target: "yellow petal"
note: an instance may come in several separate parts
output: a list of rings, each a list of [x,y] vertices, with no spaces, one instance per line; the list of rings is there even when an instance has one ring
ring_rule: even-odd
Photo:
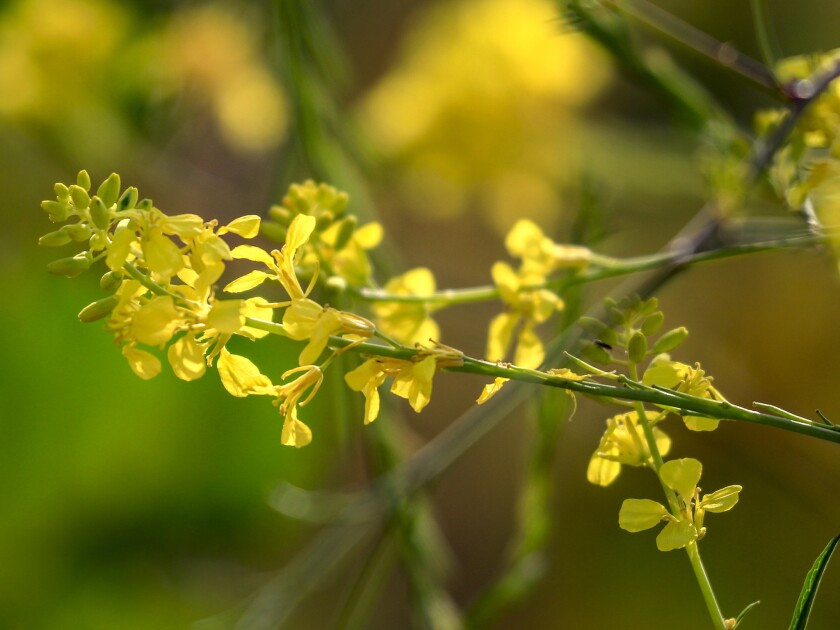
[[[270,267],[274,265],[274,260],[268,252],[259,247],[251,245],[239,245],[231,250],[231,257],[234,259],[245,259],[257,262],[261,262]]]
[[[217,363],[217,367],[221,381],[227,391],[235,397],[245,397],[251,394],[271,394],[272,383],[269,378],[261,373],[255,364],[243,356],[231,354],[227,349],[223,348],[220,353]]]
[[[514,358],[514,363],[519,366],[529,369],[537,369],[542,363],[544,359],[544,348],[541,341],[534,331],[532,326],[525,325],[520,332]]]
[[[596,453],[590,459],[587,470],[587,480],[591,483],[604,487],[610,485],[617,477],[621,471],[621,465],[617,462],[600,457]]]
[[[161,364],[157,357],[146,351],[137,348],[132,345],[125,345],[122,349],[122,353],[128,361],[129,365],[136,375],[145,380],[153,378],[159,374],[161,370]]]
[[[354,232],[353,239],[360,247],[366,250],[376,247],[381,241],[383,237],[383,230],[382,225],[377,222],[372,222],[364,225]]]
[[[162,227],[164,232],[168,234],[176,234],[183,239],[193,238],[201,235],[204,225],[204,221],[200,216],[193,214],[170,215],[163,215]]]
[[[299,448],[308,445],[312,440],[312,432],[304,423],[297,419],[297,407],[292,407],[287,414],[285,418],[281,438],[282,444],[289,446],[294,446]]]
[[[261,220],[259,216],[255,215],[247,215],[235,219],[219,230],[219,233],[230,232],[234,233],[246,239],[254,238],[259,232],[260,224]]]
[[[293,257],[296,250],[306,243],[307,243],[315,227],[316,221],[315,217],[299,214],[292,220],[288,230],[284,247],[288,248],[288,256]]]
[[[239,293],[247,291],[261,285],[264,281],[272,276],[264,272],[256,270],[254,270],[231,282],[223,288],[224,291],[230,293]]]
[[[106,265],[113,271],[120,270],[127,259],[132,245],[136,238],[136,234],[134,230],[125,226],[118,229],[115,234],[110,245],[108,247],[108,252],[106,258]]]
[[[683,521],[670,521],[658,535],[656,540],[657,546],[660,551],[668,551],[676,549],[683,548],[691,542],[697,539],[697,531],[692,523]]]
[[[498,392],[509,379],[502,377],[496,377],[493,383],[485,385],[479,397],[476,402],[480,405],[488,400]]]
[[[690,500],[694,495],[694,491],[700,479],[702,472],[702,465],[698,460],[691,458],[685,458],[668,461],[664,463],[661,467],[659,472],[661,480],[665,485],[679,493],[686,501]]]
[[[180,250],[176,244],[169,238],[160,233],[153,232],[143,244],[143,249],[147,265],[151,271],[165,277],[170,277],[175,276],[180,269],[184,267],[183,257]]]
[[[206,363],[204,359],[204,349],[196,340],[194,336],[190,335],[185,335],[170,346],[167,354],[169,362],[176,376],[181,379],[187,381],[195,380],[202,377],[206,370]]]
[[[741,485],[731,485],[703,496],[701,502],[701,507],[708,512],[719,513],[725,512],[733,508],[737,503],[739,499],[739,494],[742,489]]]
[[[170,339],[178,327],[184,321],[182,316],[176,308],[172,296],[158,296],[145,304],[133,315],[131,323],[131,333],[134,338],[141,343],[152,346],[164,344]]]
[[[649,529],[657,525],[668,513],[667,509],[661,503],[647,499],[625,499],[622,504],[619,515],[619,526],[626,531],[631,532],[637,532]]]
[[[519,318],[516,314],[502,313],[493,318],[489,327],[488,342],[486,354],[487,361],[499,361],[504,359],[511,340],[513,331]]]

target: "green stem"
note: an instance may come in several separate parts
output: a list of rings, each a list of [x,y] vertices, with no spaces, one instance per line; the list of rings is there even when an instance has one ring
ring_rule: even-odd
[[[759,87],[778,97],[786,96],[779,86],[772,71],[760,62],[736,50],[731,44],[720,41],[646,0],[605,0],[605,4],[613,6],[647,26],[669,37],[731,71],[749,80]]]
[[[670,252],[620,259],[601,257],[597,267],[537,285],[522,287],[523,291],[537,290],[546,288],[560,290],[572,285],[588,283],[666,267],[677,263],[684,265],[706,262],[742,255],[790,248],[809,247],[825,242],[826,236],[810,234],[799,234],[791,237],[725,246],[714,250],[698,252],[682,257],[679,252]],[[350,289],[355,297],[368,302],[417,303],[441,308],[451,306],[476,303],[500,299],[500,292],[496,286],[487,285],[475,287],[443,290],[426,296],[391,294],[381,289],[358,288]]]
[[[687,545],[685,549],[699,585],[710,616],[716,630],[726,630],[726,627],[723,615],[717,601],[707,574],[703,565],[696,542],[692,542]]]
[[[463,357],[463,364],[444,367],[444,371],[474,374],[492,378],[499,377],[518,381],[564,389],[600,399],[636,401],[645,402],[686,415],[697,415],[709,418],[752,423],[786,430],[840,444],[840,430],[820,423],[755,411],[726,401],[720,401],[649,387],[640,382],[631,381],[626,385],[610,385],[587,380],[576,380],[545,372],[468,357]],[[328,344],[334,349],[344,348],[359,354],[411,361],[425,351],[404,347],[395,348],[372,342],[358,342],[340,337],[331,336]],[[282,324],[248,317],[245,322],[248,326],[286,337]]]
[[[781,56],[778,44],[775,37],[775,34],[767,14],[766,0],[750,0],[751,7],[753,15],[754,28],[763,60],[766,65],[772,68]]]

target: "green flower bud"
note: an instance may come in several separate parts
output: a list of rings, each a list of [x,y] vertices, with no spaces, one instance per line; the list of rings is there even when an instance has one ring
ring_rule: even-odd
[[[65,230],[58,230],[57,231],[51,232],[44,235],[39,238],[38,243],[41,246],[56,247],[65,245],[71,242],[71,237]]]
[[[592,363],[609,364],[612,359],[608,351],[604,348],[593,343],[594,344],[589,344],[584,347],[582,352],[584,360]]]
[[[135,205],[135,208],[142,211],[150,211],[153,207],[153,201],[147,198],[140,201]]]
[[[637,364],[643,362],[646,356],[648,348],[646,336],[641,332],[637,331],[632,336],[628,343],[627,351],[630,361]]]
[[[66,204],[58,201],[47,200],[41,203],[41,208],[50,215],[50,219],[54,222],[63,222],[69,217],[70,211]]]
[[[688,330],[684,327],[680,327],[669,331],[660,337],[654,345],[653,352],[656,354],[667,352],[675,348],[684,342],[688,335]]]
[[[67,201],[69,198],[69,190],[67,186],[62,183],[55,183],[54,189],[58,199],[61,201]]]
[[[122,276],[120,273],[112,271],[108,271],[100,278],[100,288],[106,291],[113,291],[118,288],[122,280]]]
[[[261,222],[260,229],[260,234],[273,241],[279,243],[283,243],[286,237],[287,229],[283,226],[276,223],[265,222]]]
[[[102,229],[107,229],[110,224],[110,213],[106,204],[99,196],[95,196],[92,200],[90,208],[90,214],[93,222],[96,227]]]
[[[79,210],[83,210],[89,207],[90,201],[90,197],[87,191],[81,187],[73,184],[69,189],[73,205]]]
[[[47,271],[56,275],[60,275],[70,278],[76,277],[85,271],[90,268],[90,260],[84,252],[73,257],[58,259],[47,264]]]
[[[120,211],[131,209],[135,207],[138,201],[139,194],[137,187],[129,187],[122,194],[117,203],[117,210]]]
[[[107,208],[111,206],[118,200],[121,186],[120,176],[113,172],[99,187],[96,194],[101,198]]]
[[[660,310],[647,317],[642,324],[641,330],[645,335],[649,336],[653,335],[659,331],[663,324],[665,319],[664,315]]]
[[[103,250],[109,245],[108,240],[107,233],[103,231],[100,231],[93,234],[89,242],[90,250],[94,252],[98,252]]]
[[[334,246],[336,251],[342,250],[349,242],[357,226],[358,221],[357,217],[350,215],[341,222],[338,234]]]
[[[327,210],[320,210],[316,216],[316,224],[315,231],[319,231],[318,232],[326,230],[335,220],[335,215],[331,211]]]
[[[66,231],[72,239],[77,242],[83,242],[90,238],[92,231],[87,225],[80,223],[74,223],[62,227],[62,230]]]
[[[112,295],[94,302],[86,306],[78,315],[79,319],[86,324],[100,319],[108,315],[113,309],[119,301],[118,297]]]
[[[289,209],[278,205],[274,205],[269,210],[269,216],[275,221],[282,225],[287,226],[291,223],[293,216]]]
[[[82,188],[85,191],[89,191],[91,186],[91,180],[89,175],[86,170],[81,170],[77,176],[77,186]]]

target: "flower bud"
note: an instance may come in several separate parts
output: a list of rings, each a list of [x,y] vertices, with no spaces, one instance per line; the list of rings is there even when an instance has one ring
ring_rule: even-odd
[[[336,239],[334,247],[336,251],[342,250],[349,242],[357,226],[358,218],[352,215],[344,219],[341,223]]]
[[[71,238],[65,230],[58,230],[46,234],[40,237],[37,243],[42,246],[55,247],[62,246],[71,242]]]
[[[646,336],[641,331],[636,331],[629,341],[627,350],[629,359],[634,363],[638,364],[644,361],[648,349]]]
[[[106,291],[114,291],[120,284],[122,280],[122,276],[120,273],[112,271],[108,271],[100,278],[100,288]]]
[[[78,185],[72,185],[69,189],[72,202],[75,207],[80,210],[86,209],[90,203],[90,197],[87,191]]]
[[[67,186],[62,183],[56,183],[54,187],[55,192],[59,201],[67,201],[69,198],[69,190]]]
[[[112,173],[99,187],[96,194],[103,201],[105,206],[108,207],[112,206],[116,202],[119,197],[121,184],[120,177],[117,173]]]
[[[74,223],[62,227],[62,230],[68,233],[71,238],[77,242],[83,242],[89,239],[92,231],[87,225],[80,223]]]
[[[86,170],[81,170],[77,176],[77,186],[80,187],[86,191],[90,191],[91,183],[90,177]]]
[[[335,220],[335,215],[329,210],[322,210],[317,213],[316,218],[316,231],[322,231],[328,228]]]
[[[684,327],[679,327],[669,331],[660,337],[654,345],[653,352],[656,354],[667,352],[675,348],[684,342],[688,335],[688,330]]]
[[[94,302],[86,306],[78,315],[79,319],[86,324],[100,319],[108,315],[120,300],[116,296],[112,295]]]
[[[137,204],[139,195],[137,187],[129,187],[122,194],[117,203],[117,210],[121,211],[134,208]]]
[[[279,205],[274,205],[269,210],[269,216],[275,221],[282,225],[287,226],[290,224],[293,217],[289,209]]]
[[[142,211],[150,211],[153,207],[153,201],[147,198],[140,201],[135,205],[135,208]]]
[[[67,205],[58,201],[49,200],[41,202],[41,208],[50,215],[50,219],[54,222],[61,222],[67,220],[70,213]]]
[[[659,331],[664,322],[664,315],[661,311],[657,311],[646,318],[642,324],[641,331],[647,336],[653,335]]]
[[[260,228],[260,234],[271,240],[279,243],[283,243],[286,237],[287,229],[283,226],[276,223],[266,222],[262,222]]]
[[[60,275],[70,278],[76,277],[85,271],[90,267],[90,260],[84,252],[73,257],[64,258],[53,261],[47,264],[47,271],[56,275]]]
[[[107,229],[110,224],[110,213],[106,204],[99,196],[95,196],[92,200],[90,211],[91,218],[95,226],[100,229]]]

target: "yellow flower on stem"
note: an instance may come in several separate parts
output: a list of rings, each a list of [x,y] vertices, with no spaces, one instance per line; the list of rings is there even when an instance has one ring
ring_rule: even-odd
[[[440,339],[440,328],[430,316],[434,309],[433,305],[421,301],[415,302],[378,302],[372,306],[378,328],[385,334],[406,345],[412,345],[416,343],[428,343],[430,339]],[[408,296],[425,297],[433,295],[436,289],[434,276],[428,268],[414,268],[399,276],[392,278],[384,287],[385,293],[396,296]]]
[[[670,356],[666,354],[660,354],[652,360],[643,377],[644,385],[663,387],[694,396],[720,401],[726,400],[712,384],[712,377],[707,376],[698,363],[693,368],[685,364],[670,360]],[[688,416],[681,416],[687,428],[694,431],[711,431],[718,427],[720,420],[698,416]]]
[[[508,306],[508,310],[496,316],[490,323],[486,356],[488,360],[495,361],[504,360],[515,332],[517,337],[516,350],[514,354],[514,364],[529,368],[538,368],[544,358],[544,347],[533,328],[548,319],[554,311],[563,308],[563,301],[555,294],[547,289],[530,289],[526,288],[543,282],[544,278],[538,275],[526,276],[517,273],[505,262],[498,262],[493,265],[491,272],[495,283],[499,289],[502,299]]]
[[[598,447],[591,457],[587,471],[587,478],[591,483],[602,486],[609,486],[620,474],[622,465],[637,466],[650,466],[652,461],[643,430],[639,422],[637,412],[633,411],[615,416],[607,420],[607,429],[602,437]],[[663,456],[669,452],[671,444],[669,437],[655,426],[653,431],[658,449]],[[647,412],[648,421],[654,424],[664,418],[665,413]]]
[[[737,504],[741,486],[735,485],[701,496],[698,485],[702,472],[702,464],[692,457],[664,462],[659,471],[659,477],[664,485],[674,491],[678,504],[678,512],[676,516],[668,511],[664,505],[648,499],[628,499],[623,502],[619,515],[619,524],[622,529],[631,532],[637,532],[652,528],[662,521],[667,523],[657,537],[657,548],[663,552],[685,547],[703,538],[707,532],[703,524],[705,512],[723,513],[731,509]]]
[[[352,390],[362,392],[366,398],[365,424],[369,423],[376,419],[379,409],[379,397],[378,388],[388,376],[393,378],[391,392],[407,400],[414,411],[419,413],[430,401],[432,389],[432,380],[438,366],[436,355],[432,353],[414,361],[386,358],[369,359],[357,368],[345,375],[345,381]]]

